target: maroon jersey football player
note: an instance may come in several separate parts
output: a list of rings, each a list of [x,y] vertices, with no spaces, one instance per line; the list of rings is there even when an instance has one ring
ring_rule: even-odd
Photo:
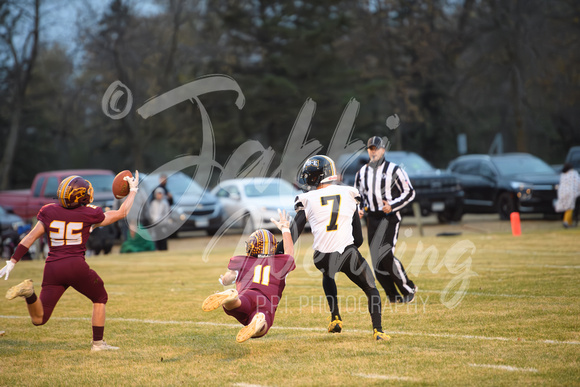
[[[236,340],[241,343],[252,337],[257,338],[265,335],[273,323],[276,310],[284,289],[286,277],[290,271],[295,270],[293,244],[289,228],[290,221],[284,211],[280,212],[280,221],[270,219],[282,232],[284,243],[284,254],[275,255],[277,244],[274,235],[268,230],[260,229],[251,234],[246,244],[246,256],[235,256],[230,259],[227,272],[218,279],[222,285],[229,285],[236,282],[236,289],[231,289],[211,295],[203,303],[201,308],[205,311],[212,311],[222,306],[226,314],[234,317],[244,326],[237,335]]]
[[[92,228],[109,225],[126,217],[133,203],[138,187],[139,176],[137,170],[134,178],[125,177],[130,187],[130,193],[119,209],[104,213],[102,209],[89,204],[93,201],[93,189],[91,183],[79,176],[69,176],[60,183],[57,193],[58,202],[43,206],[37,216],[38,222],[29,234],[20,242],[11,258],[0,272],[0,278],[5,275],[7,280],[10,272],[35,241],[46,234],[49,245],[49,252],[45,264],[40,294],[37,298],[34,290],[32,280],[28,279],[8,290],[5,297],[10,300],[19,297],[25,298],[32,323],[37,326],[45,324],[50,318],[57,303],[68,287],[72,287],[93,302],[92,324],[93,336],[91,351],[114,350],[119,348],[107,344],[103,339],[105,319],[105,306],[108,296],[101,278],[85,261],[86,244]]]

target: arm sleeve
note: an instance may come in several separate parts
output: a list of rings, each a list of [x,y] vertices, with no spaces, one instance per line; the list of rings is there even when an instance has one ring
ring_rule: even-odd
[[[360,220],[360,218],[357,211],[356,210],[353,214],[352,225],[353,229],[353,233],[354,243],[355,244],[357,248],[361,246],[364,240],[362,232],[362,228]]]
[[[411,184],[410,180],[406,172],[401,169],[397,167],[393,172],[393,180],[395,180],[395,184],[400,187],[401,195],[390,202],[391,207],[393,212],[401,210],[404,207],[411,202],[412,202],[415,197],[415,191]]]
[[[355,187],[358,191],[361,198],[362,198],[363,195],[361,183],[361,177],[360,172],[362,171],[358,170],[355,176],[354,189]],[[364,210],[365,206],[362,200],[363,199],[360,199],[357,206],[358,208],[359,209]]]
[[[304,230],[306,222],[306,216],[304,210],[299,210],[301,211],[297,211],[296,215],[289,227],[292,235],[292,239],[294,244],[298,238]],[[284,254],[284,245],[282,239],[277,245],[276,254]]]
[[[239,256],[233,256],[235,257],[231,257],[229,261],[227,266],[228,270],[237,272],[242,269],[243,265],[245,261],[245,257]],[[236,277],[237,279],[237,275],[236,273]]]

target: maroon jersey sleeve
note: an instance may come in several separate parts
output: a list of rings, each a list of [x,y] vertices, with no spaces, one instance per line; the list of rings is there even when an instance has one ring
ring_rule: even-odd
[[[91,225],[100,223],[104,220],[105,216],[101,208],[94,206],[82,206],[72,209],[67,209],[57,204],[49,204],[42,207],[36,218],[44,225],[49,244],[49,253],[46,261],[52,261],[66,258],[74,256],[83,256],[86,249],[86,243],[90,234]]]
[[[228,269],[234,271],[238,271],[238,272],[243,268],[244,264],[248,258],[251,259],[251,257],[241,256],[235,256],[230,259],[230,260],[228,264]]]

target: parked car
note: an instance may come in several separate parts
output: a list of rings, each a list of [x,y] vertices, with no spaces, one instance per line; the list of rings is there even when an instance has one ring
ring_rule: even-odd
[[[417,153],[404,151],[387,151],[384,158],[398,165],[407,173],[416,192],[415,202],[419,203],[422,217],[432,214],[437,214],[439,222],[444,223],[452,221],[460,221],[463,213],[463,191],[455,175],[436,169]],[[342,176],[342,182],[353,187],[356,174],[369,160],[368,154],[364,152],[359,155],[349,154],[341,156],[338,160],[338,168]],[[413,215],[412,205],[408,205],[403,209],[402,214]]]
[[[0,206],[0,232],[3,232],[7,230],[17,230],[19,227],[24,225],[23,219],[19,216],[11,212]]]
[[[80,169],[76,170],[64,170],[41,172],[36,175],[31,185],[31,189],[4,191],[0,192],[0,205],[12,211],[26,221],[29,221],[35,218],[40,208],[46,204],[58,202],[56,196],[58,188],[62,180],[67,177],[73,175],[80,175],[85,179],[90,181],[94,191],[94,198],[93,205],[105,207],[111,207],[114,202],[114,197],[111,190],[112,184],[115,174],[111,170],[91,169]]]
[[[224,208],[227,223],[231,223],[231,227],[246,227],[251,232],[257,228],[274,229],[277,227],[270,220],[270,218],[278,219],[277,209],[285,210],[291,217],[295,217],[294,200],[300,192],[291,183],[279,178],[241,178],[223,181],[211,191],[221,202]]]
[[[17,245],[21,239],[21,236],[25,235],[30,229],[30,224],[25,224],[21,217],[7,210],[0,206],[0,257],[4,259],[9,259],[12,255]]]
[[[223,208],[218,199],[208,191],[203,189],[196,181],[181,171],[164,173],[167,177],[167,190],[172,194],[173,200],[170,216],[176,229],[174,235],[178,232],[203,230],[209,235],[214,235],[223,223]],[[152,198],[152,193],[159,184],[161,173],[147,174],[141,173],[138,193],[130,213],[130,218],[139,219],[142,226],[152,225],[149,216],[149,204]]]
[[[568,163],[572,164],[573,168],[579,172],[580,172],[580,146],[574,146],[569,149],[569,150],[566,157],[565,162]]]
[[[461,185],[465,193],[464,206],[464,213],[489,213],[498,212],[501,219],[509,219],[511,212],[553,214],[554,210],[553,203],[557,196],[557,190],[560,176],[544,161],[530,154],[524,153],[510,153],[497,155],[469,155],[461,156],[450,163],[448,169],[459,177]]]

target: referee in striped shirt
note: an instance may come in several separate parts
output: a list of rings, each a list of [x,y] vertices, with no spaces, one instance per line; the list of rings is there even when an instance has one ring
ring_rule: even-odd
[[[409,279],[401,262],[394,256],[401,220],[400,210],[414,200],[415,192],[406,172],[397,165],[385,159],[385,143],[380,136],[372,136],[367,143],[367,149],[370,161],[359,170],[355,178],[355,186],[359,191],[363,199],[365,211],[359,210],[361,218],[366,210],[367,217],[368,241],[374,270],[376,278],[384,289],[391,303],[400,302],[407,303],[413,301],[418,287]]]

